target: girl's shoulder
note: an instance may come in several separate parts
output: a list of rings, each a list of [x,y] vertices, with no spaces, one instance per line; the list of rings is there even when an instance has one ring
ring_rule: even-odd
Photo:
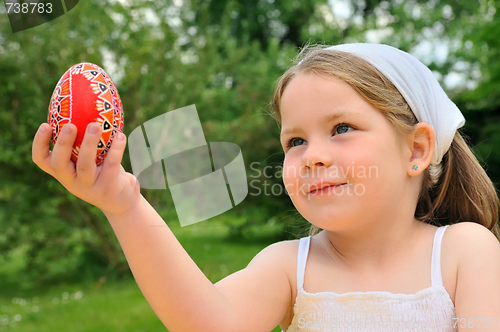
[[[484,226],[480,224],[472,222],[460,222],[455,224],[449,225],[443,235],[441,248],[442,264],[446,261],[452,261],[458,266],[465,259],[470,259],[471,256],[484,256],[485,250],[500,250],[500,243],[493,233]]]
[[[286,274],[290,287],[291,291],[294,295],[295,291],[296,279],[297,261],[299,244],[300,240],[296,239],[297,240],[286,240],[274,243],[269,245],[260,251],[252,260],[249,264],[250,267],[253,264],[262,266],[271,265],[279,268],[279,270]]]
[[[442,251],[449,251],[456,260],[459,265],[471,260],[484,260],[493,255],[500,254],[500,243],[496,236],[488,229],[484,226],[480,224],[472,222],[461,222],[449,226],[443,236]]]
[[[280,261],[285,264],[289,263],[297,259],[298,250],[300,239],[294,240],[285,240],[273,243],[261,250],[258,255],[259,255],[271,258],[281,257]]]
[[[278,263],[286,273],[290,277],[294,277],[291,279],[294,279],[297,263],[298,250],[300,239],[294,240],[286,240],[274,243],[268,246],[261,251],[258,255],[265,259],[268,259]]]
[[[443,236],[443,247],[445,242],[447,247],[454,250],[460,256],[479,249],[488,247],[492,248],[500,248],[500,242],[492,232],[484,226],[480,224],[472,222],[458,222],[460,223],[453,224],[448,227]]]
[[[500,283],[497,282],[500,278],[500,242],[492,232],[480,224],[471,222],[461,222],[449,226],[443,235],[442,252],[442,258],[448,257],[456,262],[457,270],[455,279],[456,287],[454,301],[459,317],[474,317],[479,314],[487,315],[489,313],[500,313]]]

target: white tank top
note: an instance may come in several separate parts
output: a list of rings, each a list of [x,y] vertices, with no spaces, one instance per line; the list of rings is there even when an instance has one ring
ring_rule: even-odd
[[[303,288],[305,267],[309,250],[310,237],[301,238],[299,244],[297,270],[297,295],[294,307],[294,316],[286,332],[306,331],[311,332],[328,331],[371,332],[377,331],[384,332],[394,331],[443,332],[458,331],[457,327],[454,328],[456,315],[455,308],[442,282],[440,259],[443,233],[448,226],[442,226],[437,229],[434,238],[431,265],[431,287],[421,290],[414,294],[396,294],[384,291],[360,292],[352,292],[341,294],[330,292],[308,293]]]

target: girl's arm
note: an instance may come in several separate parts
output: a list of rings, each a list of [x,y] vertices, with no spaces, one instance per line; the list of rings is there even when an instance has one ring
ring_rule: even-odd
[[[455,300],[456,313],[458,318],[457,325],[459,331],[485,331],[500,330],[500,243],[488,229],[481,225],[470,222],[462,222],[449,227],[450,237],[454,243],[454,247],[459,257],[457,281]]]
[[[286,243],[278,243],[267,248],[257,255],[246,268],[227,277],[214,286],[189,256],[162,219],[147,201],[142,197],[127,213],[120,215],[106,215],[120,243],[135,278],[142,292],[157,315],[170,331],[215,331],[219,332],[250,331],[270,331],[280,323],[290,305],[291,293],[289,281],[279,257],[284,255],[283,251],[291,246]]]
[[[124,171],[120,164],[126,144],[124,140],[114,139],[103,166],[95,166],[96,147],[101,134],[101,125],[89,124],[88,129],[94,128],[98,131],[87,130],[81,146],[77,166],[70,160],[72,147],[76,136],[76,127],[70,123],[65,125],[52,152],[48,149],[52,131],[48,124],[42,124],[33,141],[33,161],[43,170],[54,177],[67,189],[76,196],[100,208],[108,219],[122,247],[133,274],[142,292],[160,319],[171,332],[190,331],[222,332],[247,331],[270,331],[281,322],[290,306],[291,296],[290,283],[281,262],[286,250],[290,249],[290,242],[278,243],[265,249],[252,260],[248,267],[227,277],[215,285],[211,283],[185,251],[162,219],[142,196],[134,176]]]

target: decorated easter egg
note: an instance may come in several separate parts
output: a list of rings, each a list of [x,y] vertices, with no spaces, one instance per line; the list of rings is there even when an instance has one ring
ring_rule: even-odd
[[[102,125],[102,135],[97,147],[96,164],[101,165],[104,161],[113,139],[119,132],[123,132],[124,125],[122,104],[117,89],[108,74],[100,67],[91,63],[79,63],[67,70],[57,84],[51,98],[49,108],[48,121],[52,128],[52,144],[55,144],[62,129],[68,123],[73,123],[77,128],[77,135],[73,148],[71,158],[76,165],[80,148],[88,123],[97,122]]]

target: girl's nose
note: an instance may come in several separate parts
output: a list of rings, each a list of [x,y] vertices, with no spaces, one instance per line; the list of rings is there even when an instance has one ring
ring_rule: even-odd
[[[319,144],[314,145],[309,142],[307,149],[303,155],[302,160],[302,167],[305,169],[313,169],[319,167],[325,167],[327,168],[331,166],[333,161],[332,158],[332,151],[324,144],[319,145]]]

